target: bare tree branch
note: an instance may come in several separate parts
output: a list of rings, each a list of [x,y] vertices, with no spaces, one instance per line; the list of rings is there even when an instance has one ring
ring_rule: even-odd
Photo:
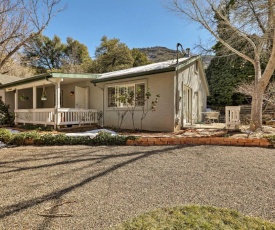
[[[62,0],[5,0],[0,2],[0,72],[4,66],[12,57],[15,53],[19,51],[22,46],[39,34],[46,28],[53,17],[60,12],[66,8],[66,5],[62,8],[58,8]]]

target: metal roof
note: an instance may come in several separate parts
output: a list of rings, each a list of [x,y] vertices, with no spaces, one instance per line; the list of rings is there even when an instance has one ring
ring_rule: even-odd
[[[192,57],[179,58],[178,63],[176,59],[157,63],[155,63],[143,66],[135,67],[127,69],[112,72],[104,73],[99,76],[95,79],[90,82],[95,83],[104,82],[108,81],[122,79],[141,76],[174,71],[177,69],[175,68],[181,68],[194,61],[198,59],[200,57],[196,56]]]
[[[17,86],[42,80],[52,78],[77,79],[93,79],[99,76],[100,75],[94,74],[73,74],[55,73],[45,73],[47,74],[42,74],[27,78],[17,78],[21,80],[18,80],[14,81],[1,85],[0,84],[0,89],[3,89]]]
[[[21,80],[22,78],[14,76],[8,75],[0,74],[0,85],[6,84],[16,81]]]

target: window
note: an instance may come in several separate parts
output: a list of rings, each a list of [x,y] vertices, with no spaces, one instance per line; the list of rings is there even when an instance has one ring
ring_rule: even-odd
[[[140,83],[136,84],[130,84],[124,85],[112,86],[108,87],[107,96],[108,103],[108,107],[127,107],[128,104],[129,106],[129,103],[133,103],[133,105],[140,106],[144,106],[145,94],[145,83]]]

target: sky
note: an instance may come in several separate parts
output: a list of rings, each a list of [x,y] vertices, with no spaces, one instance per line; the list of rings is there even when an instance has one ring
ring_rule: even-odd
[[[100,45],[100,40],[105,34],[109,39],[118,38],[121,42],[126,44],[130,49],[135,48],[142,48],[158,46],[166,47],[172,49],[176,49],[176,44],[181,43],[184,48],[191,48],[191,52],[198,40],[204,40],[208,39],[208,35],[195,24],[181,18],[174,13],[168,10],[163,4],[163,0],[64,0],[62,4],[67,4],[67,9],[57,15],[50,23],[44,32],[45,35],[51,38],[55,35],[59,36],[65,44],[67,37],[71,37],[86,45],[89,50],[90,56],[94,57],[95,48]]]

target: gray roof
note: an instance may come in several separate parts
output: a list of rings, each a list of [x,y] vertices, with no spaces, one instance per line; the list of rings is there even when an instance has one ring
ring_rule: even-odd
[[[23,78],[8,75],[0,74],[0,85],[2,85],[16,81],[20,80]]]
[[[95,79],[91,81],[93,83],[104,82],[113,80],[122,79],[141,76],[159,73],[161,73],[173,71],[177,68],[181,68],[191,62],[194,61],[200,57],[197,56],[192,56],[194,57],[189,57],[181,58],[177,61],[176,59],[162,62],[155,63],[143,66],[135,67],[127,69],[115,71],[113,72],[104,73],[99,76]]]

